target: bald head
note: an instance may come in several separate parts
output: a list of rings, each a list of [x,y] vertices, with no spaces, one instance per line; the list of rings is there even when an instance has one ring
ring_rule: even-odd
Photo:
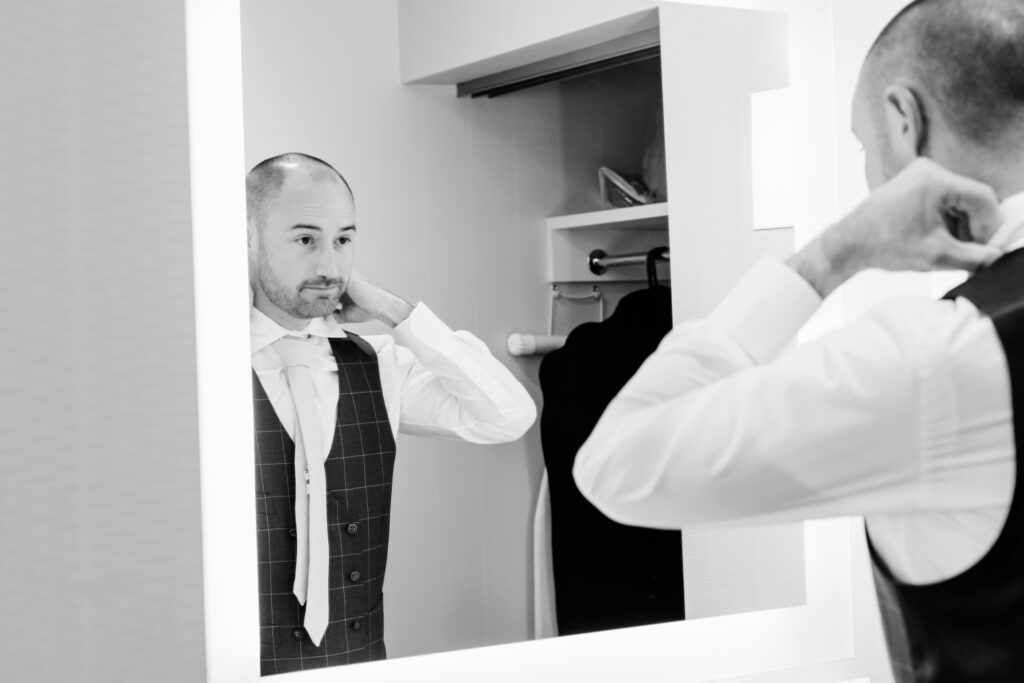
[[[866,60],[861,80],[873,117],[880,117],[886,88],[897,81],[906,84],[921,101],[923,124],[927,136],[928,126],[940,120],[956,135],[987,150],[1006,152],[1008,144],[1018,153],[1024,144],[1020,134],[1024,129],[1024,0],[917,0],[906,7],[889,23],[876,40]]]
[[[348,185],[336,170],[324,161],[308,155],[292,153],[272,158],[258,164],[247,176],[249,273],[255,308],[288,329],[301,329],[309,319],[327,315],[337,309],[351,276],[356,231],[354,202]]]
[[[247,174],[246,181],[247,213],[249,218],[261,231],[264,227],[267,207],[272,200],[276,198],[287,182],[297,182],[306,181],[332,183],[337,183],[343,186],[351,198],[352,192],[347,182],[338,171],[325,161],[309,155],[292,152],[269,158],[259,163]]]

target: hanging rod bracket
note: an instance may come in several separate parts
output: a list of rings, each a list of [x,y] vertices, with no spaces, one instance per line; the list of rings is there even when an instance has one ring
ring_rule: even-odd
[[[588,256],[588,267],[591,272],[597,275],[603,275],[612,267],[631,265],[646,265],[650,253],[657,251],[655,255],[656,260],[669,260],[670,256],[667,248],[661,248],[648,252],[617,255],[608,255],[603,249],[593,249]]]

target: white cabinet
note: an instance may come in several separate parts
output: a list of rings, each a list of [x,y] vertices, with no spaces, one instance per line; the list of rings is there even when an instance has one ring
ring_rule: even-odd
[[[793,230],[753,231],[751,95],[789,85],[789,47],[786,14],[664,2],[658,3],[627,0],[564,2],[475,0],[401,0],[399,4],[402,76],[405,82],[457,84],[644,31],[659,30],[661,57],[657,74],[640,67],[626,77],[608,74],[606,86],[597,85],[600,75],[587,77],[593,83],[585,87],[568,80],[560,91],[544,86],[558,101],[548,107],[558,115],[553,143],[562,147],[558,160],[567,190],[558,215],[593,211],[602,207],[594,200],[596,167],[607,164],[621,171],[636,171],[644,140],[642,130],[655,107],[663,109],[668,182],[668,222],[671,227],[672,282],[687,295],[674,297],[676,320],[704,316],[759,256],[767,254],[785,257],[793,248]],[[578,265],[558,262],[567,251],[557,246],[579,241],[583,232],[550,237],[549,279],[558,281],[562,271],[576,272]],[[661,79],[656,89],[642,83],[651,78]],[[648,248],[646,235],[636,250]],[[604,281],[624,279],[611,274]]]
[[[401,78],[404,83],[453,84],[559,55],[656,26],[656,2],[649,0],[465,0],[399,0],[400,60]]]
[[[644,263],[613,268],[602,274],[595,274],[588,266],[589,256],[596,250],[612,255],[645,252],[668,244],[668,204],[663,202],[652,204],[552,217],[547,220],[549,264],[549,280],[553,283],[588,282],[635,282],[646,278]]]
[[[786,15],[781,13],[666,3],[660,8],[660,22],[667,167],[672,281],[676,292],[686,293],[673,299],[675,321],[707,315],[760,256],[787,256],[793,249],[793,230],[754,231],[751,161],[751,96],[757,92],[785,87],[789,84],[789,47]]]

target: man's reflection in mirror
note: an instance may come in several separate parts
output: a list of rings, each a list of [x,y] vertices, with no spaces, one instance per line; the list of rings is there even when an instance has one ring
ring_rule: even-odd
[[[515,441],[535,422],[536,408],[526,391],[475,335],[452,330],[423,303],[411,304],[353,270],[358,234],[354,197],[346,180],[328,163],[306,154],[288,153],[259,162],[247,175],[248,247],[252,301],[250,312],[254,413],[262,675],[385,659],[382,585],[387,559],[391,492],[398,433],[466,440],[480,445]],[[378,320],[392,328],[391,334],[359,336],[345,329],[347,324]]]

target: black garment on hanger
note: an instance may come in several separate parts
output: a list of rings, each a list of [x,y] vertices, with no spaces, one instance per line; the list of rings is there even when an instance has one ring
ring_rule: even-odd
[[[626,295],[606,322],[581,324],[570,333],[564,346],[543,358],[539,372],[543,398],[540,426],[543,451],[550,484],[553,564],[558,632],[563,635],[679,620],[685,618],[681,537],[678,531],[657,530],[621,525],[607,518],[581,495],[571,475],[575,457],[606,407],[672,327],[671,294],[669,287],[655,286]]]

